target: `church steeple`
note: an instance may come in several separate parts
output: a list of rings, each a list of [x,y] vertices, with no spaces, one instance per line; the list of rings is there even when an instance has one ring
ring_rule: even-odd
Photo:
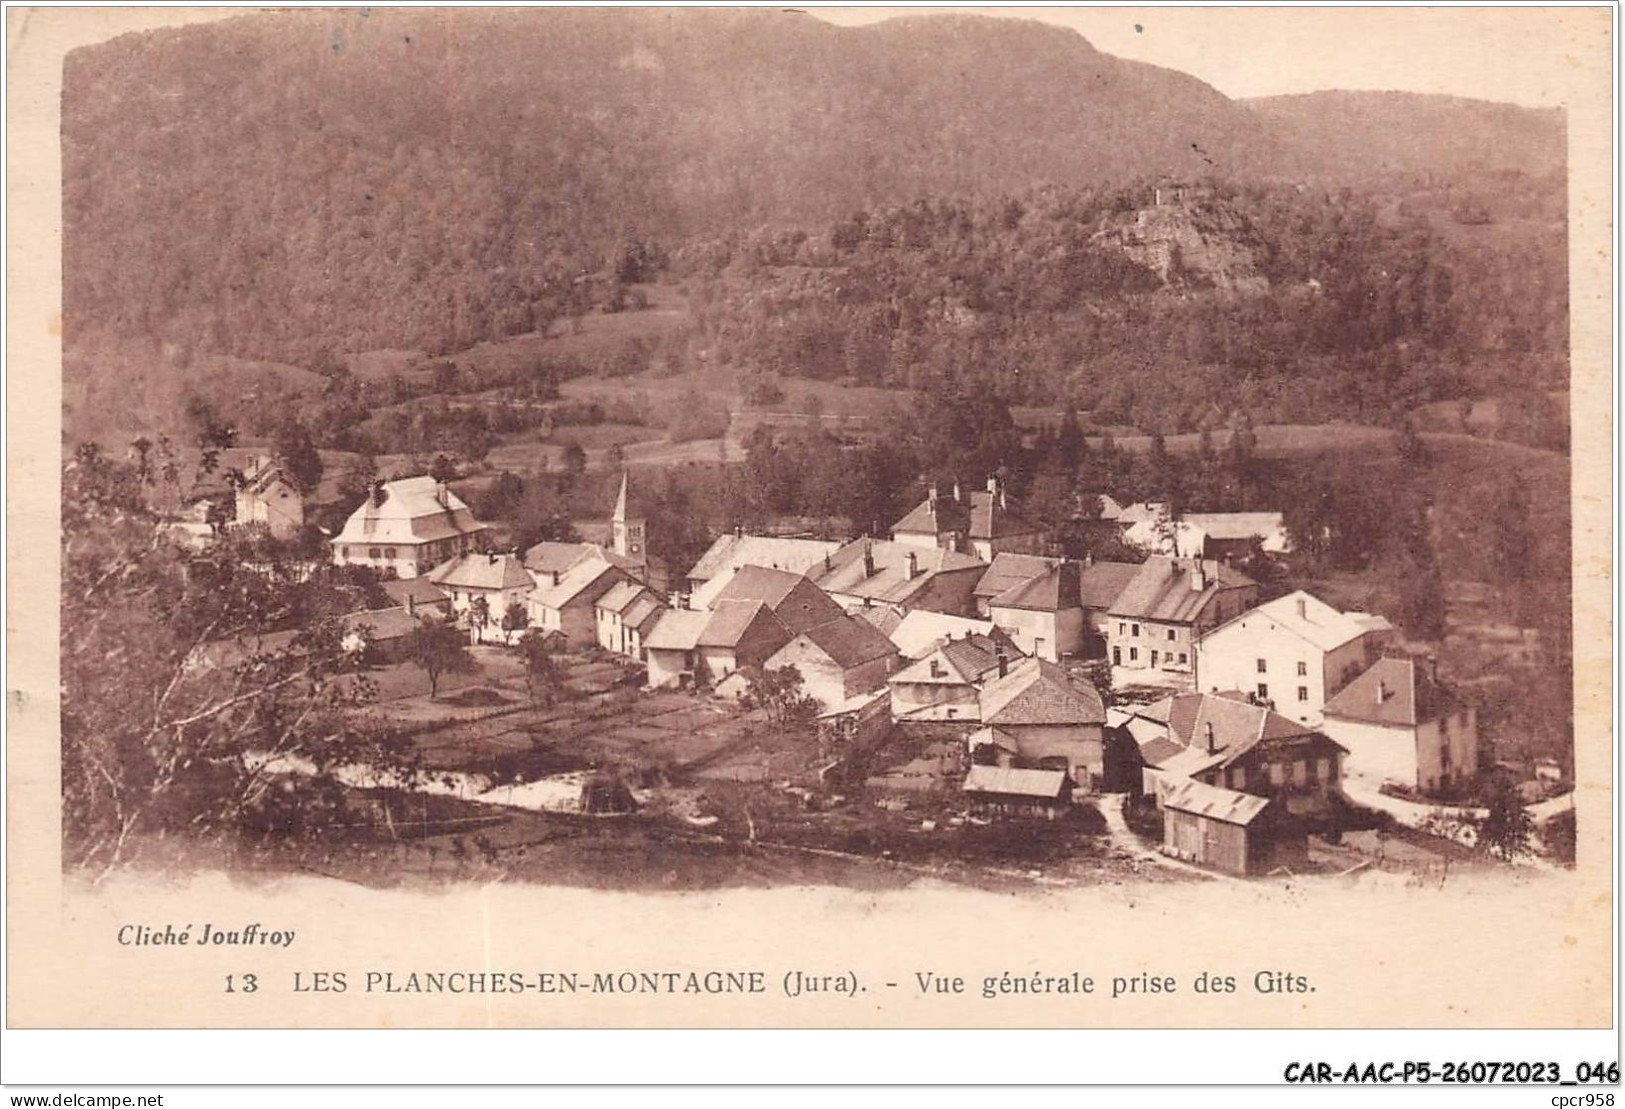
[[[624,523],[627,517],[628,495],[628,474],[623,470],[617,501],[611,521]]]
[[[646,543],[646,521],[640,516],[633,516],[630,511],[628,473],[623,472],[616,503],[611,519],[612,547],[615,554],[639,564],[647,562]]]

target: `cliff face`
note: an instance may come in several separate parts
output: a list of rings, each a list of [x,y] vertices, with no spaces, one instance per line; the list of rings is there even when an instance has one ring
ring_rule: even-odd
[[[1253,233],[1244,218],[1200,187],[1175,183],[1158,187],[1148,205],[1124,216],[1093,236],[1096,242],[1122,252],[1132,260],[1157,274],[1166,287],[1181,289],[1211,289],[1245,295],[1266,292],[1270,286],[1257,261],[1251,241]]]

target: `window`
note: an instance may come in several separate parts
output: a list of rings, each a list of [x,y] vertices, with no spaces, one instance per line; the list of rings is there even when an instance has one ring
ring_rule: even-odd
[[[1132,625],[1132,635],[1139,638],[1141,630],[1140,625],[1136,623]]]
[[[1301,787],[1307,784],[1308,776],[1308,765],[1307,760],[1298,760],[1293,763],[1293,782],[1295,786]]]
[[[1330,781],[1332,776],[1331,765],[1331,760],[1326,758],[1317,759],[1316,766],[1316,770],[1318,778],[1323,781]]]
[[[1309,699],[1309,691],[1307,686],[1297,686],[1297,700],[1300,702],[1307,702]]]
[[[1299,661],[1297,664],[1297,676],[1302,677],[1308,676],[1307,663],[1303,661]]]
[[[1244,767],[1237,766],[1231,769],[1229,774],[1230,788],[1237,790],[1241,790],[1245,788],[1246,782],[1246,773]]]
[[[1276,786],[1283,785],[1285,778],[1285,774],[1283,764],[1276,762],[1269,763],[1269,777],[1272,784]]]
[[[1120,621],[1118,624],[1118,634],[1121,636],[1127,634],[1127,627],[1125,622]]]
[[[395,559],[396,555],[396,549],[392,547],[385,549],[385,558],[391,560]]]
[[[1267,661],[1263,658],[1258,658],[1256,661],[1256,671],[1261,674],[1267,672]]]
[[[1157,666],[1159,661],[1159,652],[1153,648],[1150,653],[1150,664],[1153,668]]]
[[[1166,634],[1167,641],[1174,641],[1176,638],[1176,631],[1172,628],[1168,628]]]
[[[1132,646],[1129,653],[1130,661],[1138,661],[1138,648]]]
[[[1258,683],[1257,688],[1257,695],[1260,700],[1268,700],[1269,695],[1268,691],[1268,687],[1266,683]]]
[[[369,558],[375,560],[380,559],[380,552],[379,548],[369,548]]]

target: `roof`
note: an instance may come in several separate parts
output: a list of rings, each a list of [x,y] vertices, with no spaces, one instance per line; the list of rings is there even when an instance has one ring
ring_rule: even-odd
[[[648,591],[641,583],[628,580],[618,582],[595,601],[595,607],[617,613],[623,613],[635,600]]]
[[[891,640],[867,622],[854,616],[844,614],[839,618],[806,629],[801,636],[810,640],[842,669],[851,669],[879,659],[896,655],[897,651]]]
[[[1064,793],[1066,773],[1059,770],[1042,770],[980,765],[973,765],[968,771],[962,786],[963,792],[994,793],[1048,799],[1059,799]]]
[[[1085,608],[1107,610],[1116,602],[1129,583],[1140,570],[1141,563],[1098,561],[1083,564],[1080,574],[1079,587],[1081,602]]]
[[[1117,522],[1126,527],[1140,522],[1156,520],[1166,515],[1168,511],[1168,505],[1163,502],[1136,502],[1120,509],[1116,518]]]
[[[1188,748],[1194,757],[1177,766],[1165,763],[1162,768],[1189,774],[1217,765],[1228,766],[1259,744],[1268,741],[1311,737],[1333,743],[1312,727],[1292,720],[1262,705],[1251,703],[1238,694],[1188,693],[1174,695],[1145,708],[1143,716],[1166,719],[1169,738]]]
[[[886,635],[892,636],[908,616],[891,607],[870,605],[859,609],[856,614]],[[927,610],[916,610],[923,612]]]
[[[430,581],[444,588],[492,590],[533,589],[536,581],[521,563],[518,557],[511,554],[481,553],[467,553],[453,558],[435,568],[427,575]]]
[[[840,547],[839,543],[832,541],[737,534],[730,533],[717,538],[689,571],[688,577],[695,581],[708,581],[720,573],[737,570],[745,566],[754,566],[803,573]]]
[[[345,634],[365,631],[368,640],[375,643],[384,642],[405,637],[420,626],[420,619],[402,607],[353,613],[341,617],[339,621]]]
[[[525,567],[538,574],[564,573],[583,558],[588,556],[592,548],[586,543],[565,543],[545,541],[528,548],[524,553],[523,560]]]
[[[1011,588],[991,599],[989,607],[1047,612],[1055,612],[1082,607],[1079,585],[1080,568],[1076,562],[1060,562],[1038,576]]]
[[[479,523],[461,500],[445,486],[427,475],[383,483],[377,497],[371,496],[352,513],[333,543],[353,543],[414,545],[486,530],[486,525]]]
[[[1227,823],[1245,826],[1257,818],[1271,804],[1269,799],[1209,785],[1193,780],[1188,780],[1181,783],[1162,799],[1162,807],[1197,815]]]
[[[777,641],[774,651],[792,636],[765,603],[757,601],[731,601],[717,604],[699,637],[698,646],[705,647],[736,648],[752,634],[765,635]]]
[[[1040,529],[1018,513],[1008,508],[1002,493],[989,491],[973,491],[970,495],[970,513],[969,536],[973,539],[996,539],[1037,533]]]
[[[1324,708],[1324,715],[1382,725],[1414,727],[1456,711],[1459,701],[1430,675],[1426,667],[1411,658],[1380,658],[1327,702]]]
[[[1146,741],[1138,744],[1142,760],[1148,765],[1160,769],[1166,762],[1188,750],[1181,744],[1163,735],[1153,737]]]
[[[994,597],[1018,585],[1043,574],[1062,560],[1054,558],[1007,552],[1001,552],[996,554],[974,589],[973,594],[978,597]]]
[[[984,723],[1003,726],[1022,725],[1047,725],[1105,724],[1105,709],[1099,694],[1089,682],[1069,674],[1059,665],[1036,658],[1023,658],[1004,675],[988,681],[981,694],[981,718]]]
[[[980,620],[923,610],[908,611],[890,632],[890,638],[904,657],[914,659],[926,657],[951,637],[963,637],[967,635],[990,635],[996,631],[996,625],[990,620]],[[867,609],[862,614],[866,620],[874,612],[889,612],[889,609]]]
[[[825,623],[842,615],[843,611],[837,603],[805,577],[791,572],[755,566],[743,566],[711,602],[714,611],[729,603],[759,603],[765,605],[792,634],[798,634],[817,624]]]
[[[1108,494],[1102,494],[1098,496],[1099,512],[1099,520],[1113,522],[1118,521],[1124,510],[1123,506]]]
[[[642,628],[649,619],[665,609],[665,605],[661,601],[651,590],[641,594],[621,613],[623,625],[636,630]]]
[[[949,532],[967,531],[970,525],[970,513],[965,505],[953,497],[943,497],[933,486],[926,498],[893,526],[893,532],[938,535]]]
[[[1193,623],[1210,600],[1224,589],[1255,585],[1252,579],[1228,566],[1209,560],[1183,560],[1162,556],[1152,556],[1142,565],[1108,610],[1112,614],[1173,623]],[[1194,569],[1199,563],[1205,575],[1205,583],[1202,589],[1192,588]]]
[[[1376,629],[1369,617],[1362,619],[1352,614],[1345,614],[1303,590],[1299,590],[1244,612],[1209,632],[1204,641],[1232,627],[1245,627],[1248,622],[1263,618],[1295,634],[1323,652],[1331,651]]]
[[[653,628],[644,636],[644,647],[650,649],[693,650],[698,644],[699,638],[711,617],[711,613],[689,610],[668,609],[661,616]]]
[[[890,603],[903,603],[926,586],[933,575],[946,572],[976,570],[986,565],[973,556],[940,548],[929,548],[903,543],[864,538],[848,543],[830,556],[830,570],[815,566],[810,573],[811,580],[827,593]],[[865,561],[866,551],[872,564],[873,574]],[[914,575],[910,577],[909,566],[914,566]]]
[[[1231,513],[1186,513],[1182,520],[1201,529],[1209,538],[1228,541],[1256,538],[1262,539],[1276,535],[1284,531],[1284,518],[1281,512],[1235,512]]]
[[[533,604],[557,610],[566,606],[601,580],[605,575],[625,573],[621,569],[593,556],[578,563],[561,576],[557,585],[550,584],[546,578],[540,580],[530,598]]]
[[[424,576],[415,578],[389,580],[381,583],[382,591],[399,606],[405,606],[409,600],[414,604],[433,606],[446,604],[449,599],[446,593],[437,585]]]

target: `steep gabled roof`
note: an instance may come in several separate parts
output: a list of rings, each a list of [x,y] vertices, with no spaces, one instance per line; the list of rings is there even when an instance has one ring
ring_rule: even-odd
[[[1146,708],[1142,716],[1167,719],[1169,737],[1193,751],[1189,765],[1178,768],[1184,773],[1194,773],[1212,766],[1228,766],[1260,743],[1321,735],[1315,729],[1290,719],[1264,706],[1251,703],[1236,695],[1188,693],[1174,695]],[[1165,764],[1164,769],[1175,769]]]
[[[926,586],[934,574],[978,569],[986,565],[973,556],[938,548],[927,548],[904,543],[863,538],[848,543],[831,556],[829,570],[817,564],[810,572],[811,580],[826,592],[901,605]],[[867,551],[875,572],[869,574],[864,555]],[[911,556],[915,575],[908,575]]]
[[[1083,565],[1080,575],[1079,587],[1081,601],[1084,607],[1099,610],[1109,610],[1140,570],[1140,563],[1097,561]]]
[[[1034,578],[1014,586],[990,600],[991,608],[1015,609],[1053,613],[1083,607],[1079,587],[1080,567],[1076,562],[1060,562]]]
[[[1085,679],[1071,677],[1061,666],[1036,658],[1024,658],[1010,668],[1004,677],[994,678],[984,686],[981,695],[981,718],[984,723],[999,726],[1105,724],[1105,709],[1099,694]]]
[[[712,601],[713,610],[728,604],[757,603],[765,605],[792,634],[798,634],[815,625],[832,620],[843,614],[841,606],[805,577],[795,573],[755,566],[745,566],[740,569]]]
[[[1002,493],[984,491],[973,491],[970,495],[969,538],[990,540],[1035,534],[1042,530],[1015,511],[1007,508]]]
[[[1060,562],[1060,559],[1008,552],[1001,552],[996,554],[974,589],[973,594],[978,597],[989,598],[997,596],[1014,587],[1041,575]]]
[[[333,543],[414,545],[487,530],[485,525],[476,521],[465,503],[430,475],[385,482],[380,490],[381,504],[372,495],[352,513]]]
[[[879,659],[896,655],[896,648],[889,639],[865,621],[849,614],[806,629],[801,635],[812,642],[837,665],[844,669],[851,669]]]
[[[953,532],[966,532],[970,525],[970,514],[965,505],[950,497],[945,497],[933,492],[893,526],[893,532],[938,535]]]
[[[1205,584],[1200,590],[1192,587],[1192,578],[1195,562],[1154,555],[1144,563],[1108,610],[1111,614],[1174,623],[1193,623],[1208,603],[1222,590],[1255,584],[1251,579],[1230,567],[1210,560],[1200,560],[1205,576]]]
[[[1459,700],[1429,675],[1427,667],[1412,659],[1391,657],[1379,659],[1326,703],[1324,713],[1328,716],[1389,726],[1414,727],[1457,711]]]
[[[449,597],[440,587],[426,577],[418,577],[407,579],[395,579],[381,583],[382,590],[398,606],[407,606],[409,599],[412,604],[423,606],[443,606],[448,603]]]
[[[736,648],[750,639],[758,638],[775,644],[768,650],[775,650],[791,639],[791,634],[765,603],[758,601],[729,601],[717,605],[699,636],[698,643],[699,647]]]
[[[524,552],[523,561],[526,568],[539,575],[549,575],[555,571],[562,574],[591,553],[593,548],[589,544],[543,541],[529,548]]]
[[[589,558],[578,563],[562,575],[558,585],[549,584],[550,579],[545,578],[540,581],[530,598],[533,604],[557,610],[571,603],[609,575],[624,575],[624,571],[606,561],[596,558]]]
[[[595,608],[620,614],[639,597],[649,591],[640,583],[628,580],[617,583],[595,601]]]
[[[637,630],[643,628],[644,624],[666,607],[655,593],[645,590],[621,612],[622,623],[627,627]]]

